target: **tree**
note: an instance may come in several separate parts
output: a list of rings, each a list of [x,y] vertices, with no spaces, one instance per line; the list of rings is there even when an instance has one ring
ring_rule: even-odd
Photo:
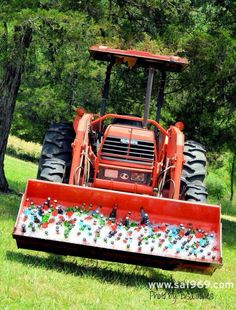
[[[32,25],[33,31],[33,39],[28,52],[25,67],[25,71],[17,99],[17,103],[12,125],[11,132],[21,138],[29,141],[42,142],[44,134],[51,123],[71,120],[74,115],[75,107],[82,106],[88,110],[94,112],[98,111],[100,94],[100,90],[103,80],[103,76],[102,71],[105,71],[105,65],[99,67],[97,63],[89,60],[89,56],[88,47],[96,42],[96,40],[100,41],[100,27],[96,26],[92,21],[88,21],[88,17],[80,12],[50,10],[39,9],[36,13],[34,24]]]
[[[232,203],[234,196],[234,184],[236,172],[236,153],[232,154],[232,163],[230,163],[230,200]]]
[[[9,133],[14,110],[15,108],[16,99],[20,84],[24,66],[26,51],[30,44],[31,40],[32,29],[28,26],[14,26],[14,40],[12,48],[10,54],[7,58],[5,63],[3,77],[2,82],[0,86],[0,149],[0,191],[6,192],[8,189],[8,184],[5,176],[4,169],[4,159],[7,143]]]

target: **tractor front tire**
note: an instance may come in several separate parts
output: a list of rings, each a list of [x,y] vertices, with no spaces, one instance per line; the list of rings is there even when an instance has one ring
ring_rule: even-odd
[[[182,178],[186,180],[186,182],[193,183],[197,181],[199,181],[203,182],[205,178],[206,174],[206,157],[205,155],[206,151],[204,147],[199,143],[191,140],[185,142],[184,147],[184,156],[185,162],[183,166],[182,174]]]
[[[52,182],[56,182],[60,181],[68,184],[72,158],[72,149],[71,145],[74,140],[75,136],[75,132],[72,124],[68,123],[58,123],[50,126],[48,130],[45,135],[40,159],[39,160],[39,164],[37,177],[38,179],[47,180]],[[65,170],[62,181],[61,179],[63,168]],[[53,176],[55,171],[55,178]]]
[[[43,180],[51,182],[63,183],[63,181],[65,177],[66,168],[66,164],[65,161],[58,159],[46,159],[43,164],[42,167],[40,175],[40,179]]]
[[[207,201],[207,196],[208,194],[205,185],[201,182],[198,183],[186,185],[188,186],[185,188],[184,197],[185,199],[183,200],[195,202],[206,203]]]
[[[181,179],[181,196],[183,200],[189,201],[193,201],[197,202],[206,203],[207,199],[207,189],[203,183],[206,176],[206,157],[205,155],[206,151],[202,144],[199,143],[192,140],[187,140],[184,145],[184,156],[185,162],[183,166],[182,174]]]

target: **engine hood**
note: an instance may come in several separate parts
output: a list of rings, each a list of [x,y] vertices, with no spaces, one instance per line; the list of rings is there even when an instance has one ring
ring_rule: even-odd
[[[129,140],[125,143],[130,144],[135,144],[137,140],[138,141],[141,141],[153,143],[155,142],[154,132],[150,130],[142,128],[133,127],[121,125],[110,125],[107,129],[105,133],[106,138],[107,137],[114,137]]]

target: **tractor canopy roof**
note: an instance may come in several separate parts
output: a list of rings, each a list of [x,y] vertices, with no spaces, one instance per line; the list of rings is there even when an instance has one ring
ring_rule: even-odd
[[[140,67],[151,67],[155,68],[159,70],[175,72],[180,72],[184,70],[187,66],[188,62],[186,58],[181,58],[177,56],[170,56],[158,55],[143,51],[133,50],[123,50],[110,48],[106,46],[99,46],[95,45],[90,47],[89,51],[92,57],[97,60],[106,61],[113,61],[116,63],[127,63],[130,68],[135,66]]]

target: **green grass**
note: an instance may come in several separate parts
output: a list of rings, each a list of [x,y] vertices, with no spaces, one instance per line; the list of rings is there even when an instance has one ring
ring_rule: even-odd
[[[5,166],[6,174],[9,184],[10,188],[13,189],[18,192],[23,192],[27,181],[30,178],[35,178],[37,173],[37,165],[36,165],[31,162],[27,161],[23,161],[19,159],[8,156],[6,156],[5,161]]]
[[[123,264],[104,262],[88,259],[64,257],[39,252],[17,249],[15,241],[11,235],[20,203],[20,196],[12,194],[8,195],[0,194],[0,309],[106,309],[235,309],[233,300],[236,300],[236,242],[235,238],[236,224],[235,217],[226,217],[222,220],[223,228],[223,253],[224,265],[222,269],[216,271],[213,276],[209,276],[178,272],[170,272],[157,269],[131,266]],[[150,299],[150,291],[147,283],[151,281],[166,282],[186,282],[191,280],[200,281],[207,281],[219,283],[232,281],[235,289],[199,288],[186,290],[178,289],[172,291],[163,289],[156,292],[163,294],[161,299]],[[19,192],[23,192],[28,178],[35,178],[37,168],[34,164],[7,156],[5,166],[10,187]]]

